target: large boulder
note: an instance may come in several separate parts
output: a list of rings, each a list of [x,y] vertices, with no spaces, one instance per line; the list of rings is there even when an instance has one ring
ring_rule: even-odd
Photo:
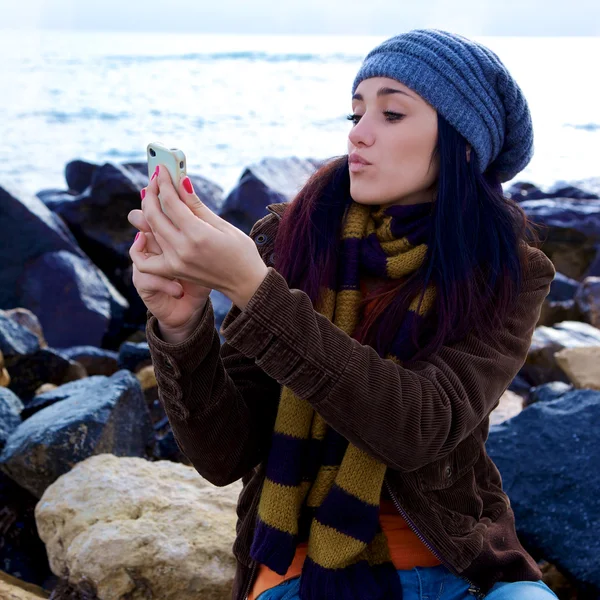
[[[23,403],[15,393],[5,387],[0,387],[0,452],[4,447],[6,442],[9,437],[17,428],[21,423],[22,419],[21,414],[24,407]]]
[[[590,272],[590,268],[597,258],[600,241],[600,200],[592,199],[587,200],[566,198],[555,198],[553,199],[527,200],[520,204],[530,219],[545,228],[543,249],[553,262],[557,270],[569,277],[578,280],[597,273]]]
[[[598,369],[600,365],[600,345],[592,347],[584,347],[566,348],[554,354],[555,358],[559,366],[565,373],[570,381],[575,387],[580,388],[594,389],[600,391],[600,373]]]
[[[109,452],[119,456],[146,456],[148,447],[153,443],[153,432],[148,409],[138,380],[128,370],[121,370],[108,378],[100,376],[85,379],[69,397],[38,411],[23,422],[10,436],[0,457],[0,469],[35,496],[40,497],[48,486],[77,463],[93,455]]]
[[[66,301],[69,308],[68,320],[79,319],[77,343],[101,346],[104,335],[121,317],[128,304],[106,277],[85,255],[63,221],[53,213],[35,196],[25,195],[21,197],[14,191],[0,187],[0,265],[0,309],[28,308],[35,313],[43,327],[46,340],[52,347],[62,347],[66,342],[61,338],[65,330],[61,322]],[[41,289],[39,279],[41,275],[49,284],[48,269],[58,281],[49,290]]]
[[[40,536],[45,543],[52,571],[69,582],[74,589],[92,588],[99,600],[123,600],[127,598],[159,598],[163,600],[225,600],[230,598],[235,562],[231,549],[235,537],[236,505],[241,486],[238,482],[226,487],[216,487],[205,480],[191,467],[166,461],[151,462],[137,458],[120,458],[104,453],[81,462],[47,488],[36,508],[36,520]]]
[[[586,598],[596,598],[600,592],[600,572],[598,565],[600,543],[597,533],[600,523],[600,445],[598,441],[600,433],[600,392],[589,390],[575,390],[562,395],[556,400],[535,403],[510,420],[491,427],[487,443],[487,451],[501,473],[504,488],[510,499],[515,514],[518,536],[528,550],[544,558],[577,581]]]
[[[0,570],[0,598],[4,600],[34,600],[47,599],[50,595],[40,587],[35,585],[24,582]]]
[[[314,159],[302,159],[294,157],[287,158],[266,158],[245,168],[237,184],[227,197],[220,212],[220,216],[248,234],[256,221],[267,214],[266,206],[273,203],[278,203],[291,200],[296,195],[321,161]]]

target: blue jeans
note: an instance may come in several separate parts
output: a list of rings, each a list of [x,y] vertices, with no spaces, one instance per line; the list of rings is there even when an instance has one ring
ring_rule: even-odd
[[[474,600],[475,596],[468,592],[469,584],[464,580],[454,575],[443,565],[432,567],[416,567],[411,570],[397,570],[403,589],[403,600]],[[557,600],[557,595],[540,580],[539,581],[501,582],[496,583],[486,595],[486,600]],[[299,576],[261,593],[256,600],[299,600]]]

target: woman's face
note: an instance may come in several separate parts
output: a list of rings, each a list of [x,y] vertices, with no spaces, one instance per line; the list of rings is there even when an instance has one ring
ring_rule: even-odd
[[[358,203],[372,205],[390,205],[423,203],[433,201],[439,170],[439,162],[437,155],[432,161],[432,154],[437,142],[437,111],[414,91],[395,79],[383,77],[374,77],[363,80],[358,86],[352,100],[354,123],[348,137],[348,151],[350,162],[350,190],[353,200]],[[351,162],[353,152],[371,164],[365,165]]]

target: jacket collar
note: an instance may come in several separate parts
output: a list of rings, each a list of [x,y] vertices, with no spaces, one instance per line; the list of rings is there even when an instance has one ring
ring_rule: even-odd
[[[289,203],[287,202],[283,202],[281,203],[277,203],[271,204],[266,206],[266,209],[270,212],[274,214],[280,219],[283,215]]]

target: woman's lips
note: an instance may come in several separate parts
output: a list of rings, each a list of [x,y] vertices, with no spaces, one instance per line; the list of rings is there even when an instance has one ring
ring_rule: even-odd
[[[350,162],[349,165],[349,171],[352,172],[356,172],[361,171],[366,168],[373,165],[369,165],[357,162]]]

